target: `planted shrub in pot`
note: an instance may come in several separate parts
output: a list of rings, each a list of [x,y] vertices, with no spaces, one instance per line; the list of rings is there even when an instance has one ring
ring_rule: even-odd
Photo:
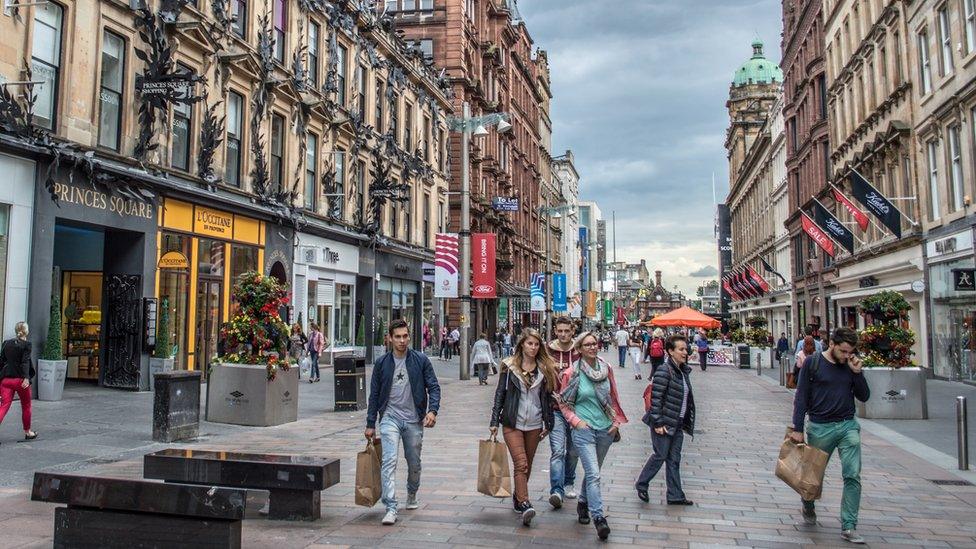
[[[150,390],[154,390],[154,378],[155,374],[167,371],[172,371],[174,367],[174,357],[173,346],[171,342],[171,337],[172,329],[168,298],[163,298],[160,303],[160,313],[156,337],[156,345],[153,352],[153,356],[150,358],[149,385]]]
[[[62,321],[60,301],[60,295],[54,294],[51,302],[49,322],[44,348],[38,361],[37,376],[37,396],[39,400],[52,401],[62,400],[63,391],[67,370],[67,360],[64,359],[62,345]]]

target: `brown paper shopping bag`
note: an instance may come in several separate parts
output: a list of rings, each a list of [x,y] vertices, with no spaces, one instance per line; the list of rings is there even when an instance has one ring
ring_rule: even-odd
[[[357,454],[355,490],[355,505],[371,507],[381,498],[382,492],[381,466],[382,458],[382,447],[380,438],[375,438],[368,440],[365,450]]]
[[[512,482],[508,459],[508,453],[505,444],[497,441],[497,435],[493,435],[487,440],[479,441],[478,491],[486,496],[503,498],[512,496]]]
[[[777,477],[782,480],[799,494],[803,500],[810,501],[820,499],[822,490],[823,479],[829,456],[826,452],[810,445],[797,443],[787,437],[782,444],[775,472]]]

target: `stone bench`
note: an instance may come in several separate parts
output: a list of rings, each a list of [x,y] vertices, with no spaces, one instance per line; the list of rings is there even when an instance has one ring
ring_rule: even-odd
[[[158,479],[170,482],[234,487],[269,491],[269,518],[276,520],[318,520],[321,516],[321,491],[338,483],[340,479],[339,459],[292,455],[257,454],[181,449],[168,449],[144,455],[144,476],[148,479]]]
[[[92,477],[57,473],[36,472],[34,477],[31,500],[68,505],[55,509],[54,548],[109,548],[202,547],[240,548],[242,543],[242,523],[246,500],[246,491],[241,489],[195,486],[125,479]]]

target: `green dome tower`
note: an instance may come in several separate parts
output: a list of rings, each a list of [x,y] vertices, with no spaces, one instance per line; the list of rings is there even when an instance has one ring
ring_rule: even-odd
[[[782,95],[783,75],[780,67],[766,58],[763,52],[764,46],[761,40],[757,37],[752,44],[753,55],[735,73],[730,88],[729,100],[726,105],[729,112],[730,122],[725,145],[728,153],[730,180],[734,181],[745,160],[747,154],[763,126],[775,101]]]

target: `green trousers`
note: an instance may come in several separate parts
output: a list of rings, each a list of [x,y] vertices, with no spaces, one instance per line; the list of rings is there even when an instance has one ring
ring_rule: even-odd
[[[861,450],[860,427],[855,419],[829,423],[806,422],[806,436],[808,444],[824,451],[831,456],[836,448],[840,456],[844,485],[841,506],[841,522],[843,530],[855,529],[857,525],[861,491],[860,473],[861,469]],[[804,506],[809,509],[813,508],[814,501],[804,501]]]

